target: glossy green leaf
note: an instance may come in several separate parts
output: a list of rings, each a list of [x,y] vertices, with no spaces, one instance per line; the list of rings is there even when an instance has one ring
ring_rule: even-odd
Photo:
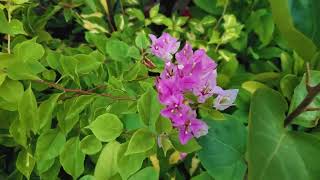
[[[36,61],[43,57],[44,53],[44,49],[41,45],[36,42],[36,38],[29,40],[16,45],[13,50],[13,54],[14,54],[16,60],[20,62],[25,62]]]
[[[87,74],[97,69],[101,66],[102,63],[96,60],[93,56],[82,54],[79,54],[74,56],[74,58],[78,60],[77,67],[77,69],[76,70],[78,74]]]
[[[37,170],[40,174],[45,172],[47,171],[54,165],[55,159],[46,160],[38,159],[37,158],[36,166]]]
[[[49,160],[53,159],[59,155],[61,153],[62,149],[63,148],[66,141],[66,138],[63,133],[62,133],[57,129],[51,129],[46,131],[40,135],[37,141],[36,150],[36,157],[42,160]]]
[[[106,51],[111,58],[116,61],[120,61],[127,57],[128,56],[129,46],[127,44],[122,41],[116,40],[108,40],[106,46]]]
[[[147,167],[139,171],[135,174],[130,177],[129,180],[158,180],[159,178],[159,172],[158,172],[152,167]]]
[[[162,117],[164,116],[159,116],[158,120],[156,122],[156,130],[158,134],[165,133],[170,133],[173,128],[172,125],[171,121],[169,119]]]
[[[140,98],[138,101],[138,111],[141,119],[144,124],[153,130],[155,129],[155,124],[160,114],[160,110],[161,106],[157,97],[157,95],[155,91],[153,89],[149,88]]]
[[[171,141],[171,142],[173,146],[177,151],[182,152],[189,153],[197,151],[201,149],[201,147],[194,138],[193,138],[186,143],[188,144],[182,145],[181,143],[178,136],[178,133],[173,133],[169,136]]]
[[[105,145],[105,146],[100,154],[99,158],[96,165],[94,173],[95,178],[98,180],[108,179],[117,174],[118,170],[117,163],[117,156],[120,145],[117,141],[113,141]]]
[[[227,120],[223,121],[212,121],[210,117],[205,117],[207,123],[209,127],[209,133],[199,139],[199,143],[202,147],[198,154],[202,164],[207,171],[214,179],[219,180],[243,180],[246,170],[246,165],[244,157],[246,150],[246,141],[247,135],[245,127],[241,122],[235,120],[232,116],[228,116]],[[233,131],[228,131],[231,127]]]
[[[123,125],[119,118],[116,115],[108,113],[105,113],[105,114],[98,116],[89,126],[95,136],[101,141],[105,142],[109,142],[117,138],[122,133],[123,129]]]
[[[0,86],[0,96],[4,101],[5,99],[5,103],[0,103],[0,107],[4,109],[13,111],[18,109],[18,104],[24,93],[24,89],[22,84],[18,81],[14,81],[9,79],[6,79]]]
[[[93,135],[89,135],[85,137],[81,140],[80,145],[80,147],[83,153],[90,155],[95,154],[101,150],[102,146],[101,142]]]
[[[299,80],[297,76],[290,74],[288,74],[282,78],[280,82],[280,86],[282,94],[286,97],[286,98],[291,99],[294,92],[294,90],[299,83]]]
[[[13,137],[16,142],[26,148],[27,148],[27,129],[24,123],[22,123],[19,119],[15,119],[10,126],[10,127],[9,131],[11,136]]]
[[[30,176],[35,164],[35,160],[33,156],[26,150],[24,149],[20,151],[17,158],[16,165],[17,168],[28,180]]]
[[[151,8],[149,14],[151,18],[156,17],[158,14],[160,6],[160,4],[157,4]]]
[[[127,150],[125,154],[126,155],[134,154],[138,153],[142,153],[147,151],[151,149],[155,144],[155,138],[153,134],[149,131],[145,129],[139,129],[141,130],[137,130],[132,136],[129,142]]]
[[[70,107],[68,113],[67,111],[66,119],[72,118],[76,116],[83,111],[86,107],[87,106],[94,100],[94,96],[88,95],[82,95],[84,96],[80,96],[74,99],[72,105]]]
[[[268,180],[273,179],[278,180],[305,179],[316,180],[320,178],[319,172],[320,168],[318,165],[319,163],[318,155],[320,147],[320,139],[310,134],[292,131],[284,128],[284,118],[288,107],[286,101],[279,93],[269,89],[260,89],[253,95],[250,110],[248,149],[248,155],[249,179],[253,179]]]
[[[127,179],[128,177],[136,172],[141,168],[143,161],[145,158],[145,157],[144,153],[133,154],[129,155],[125,155],[128,145],[128,143],[126,143],[120,145],[117,156],[117,164],[118,170],[120,174],[123,179]]]
[[[59,161],[58,158],[56,158],[52,166],[46,171],[40,174],[40,176],[42,179],[55,180],[57,179],[60,171],[61,166]]]
[[[217,0],[193,0],[194,3],[199,7],[205,11],[211,14],[220,14],[221,12],[221,8],[220,8],[216,6]]]
[[[59,97],[60,97],[61,94],[53,94],[50,98],[41,103],[39,107],[39,115],[38,115],[40,123],[40,129],[44,128],[49,126],[50,128],[52,119],[52,114],[53,112]]]
[[[8,34],[13,35],[22,34],[26,34],[24,30],[22,22],[16,19],[11,20],[11,22],[7,22],[9,21],[7,20],[3,10],[0,9],[0,33]]]
[[[148,48],[148,47],[150,44],[149,40],[144,33],[139,33],[135,39],[135,43],[137,47],[141,49],[145,49]]]
[[[64,170],[74,178],[76,178],[78,177],[83,173],[84,169],[84,164],[85,154],[83,154],[80,148],[80,142],[78,137],[73,137],[68,140],[64,146],[60,156],[60,162]]]
[[[22,97],[19,102],[18,109],[19,115],[19,119],[22,124],[24,124],[27,129],[27,130],[31,130],[36,133],[39,130],[40,126],[38,114],[38,110],[37,103],[35,96],[31,88],[31,86],[29,86],[29,87],[24,93]]]

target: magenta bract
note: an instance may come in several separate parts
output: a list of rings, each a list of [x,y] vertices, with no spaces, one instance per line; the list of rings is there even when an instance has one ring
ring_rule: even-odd
[[[190,139],[194,137],[198,138],[208,133],[208,127],[206,123],[198,119],[195,111],[189,105],[197,102],[192,102],[184,97],[185,92],[192,92],[197,98],[198,103],[204,103],[209,98],[214,95],[217,95],[213,106],[219,110],[223,110],[233,105],[239,90],[224,90],[218,86],[216,82],[217,74],[217,64],[206,53],[202,48],[194,52],[190,44],[186,43],[184,47],[178,53],[177,51],[180,45],[178,41],[167,33],[163,33],[159,38],[153,35],[149,35],[152,41],[151,49],[151,53],[165,61],[165,67],[163,71],[157,79],[156,86],[160,103],[166,106],[161,112],[161,115],[171,120],[173,125],[179,132],[179,139],[182,144],[186,144]]]

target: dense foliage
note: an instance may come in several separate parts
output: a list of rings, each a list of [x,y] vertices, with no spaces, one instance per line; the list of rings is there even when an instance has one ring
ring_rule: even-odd
[[[320,15],[320,0],[178,0],[174,1],[128,0],[0,0],[0,179],[62,179],[101,180],[110,179],[151,180],[155,179],[232,180],[316,180],[320,179],[320,127],[318,123],[320,116],[320,23],[317,19]],[[180,73],[180,79],[171,81],[164,72]],[[199,68],[195,59],[201,55]],[[180,113],[185,118],[180,125]],[[173,89],[164,90],[162,84]],[[166,37],[162,44],[160,36]],[[160,52],[158,45],[164,48]],[[192,54],[186,57],[185,52]]]

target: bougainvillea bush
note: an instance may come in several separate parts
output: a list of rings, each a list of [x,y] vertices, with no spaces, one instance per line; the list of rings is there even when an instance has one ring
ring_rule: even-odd
[[[319,17],[320,0],[178,0],[172,1],[156,0],[0,0],[0,178],[9,180],[30,179],[131,180],[181,179],[204,180],[320,180],[320,126],[318,122],[320,115],[320,28]]]

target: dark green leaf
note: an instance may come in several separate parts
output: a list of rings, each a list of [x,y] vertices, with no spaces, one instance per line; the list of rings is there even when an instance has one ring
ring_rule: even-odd
[[[276,91],[269,89],[260,89],[253,95],[250,110],[249,128],[248,155],[249,179],[257,179],[264,180],[277,179],[281,180],[304,179],[316,180],[320,178],[319,169],[320,171],[318,154],[320,147],[320,139],[310,134],[307,134],[303,132],[291,131],[284,128],[284,118],[288,107],[284,98]]]

